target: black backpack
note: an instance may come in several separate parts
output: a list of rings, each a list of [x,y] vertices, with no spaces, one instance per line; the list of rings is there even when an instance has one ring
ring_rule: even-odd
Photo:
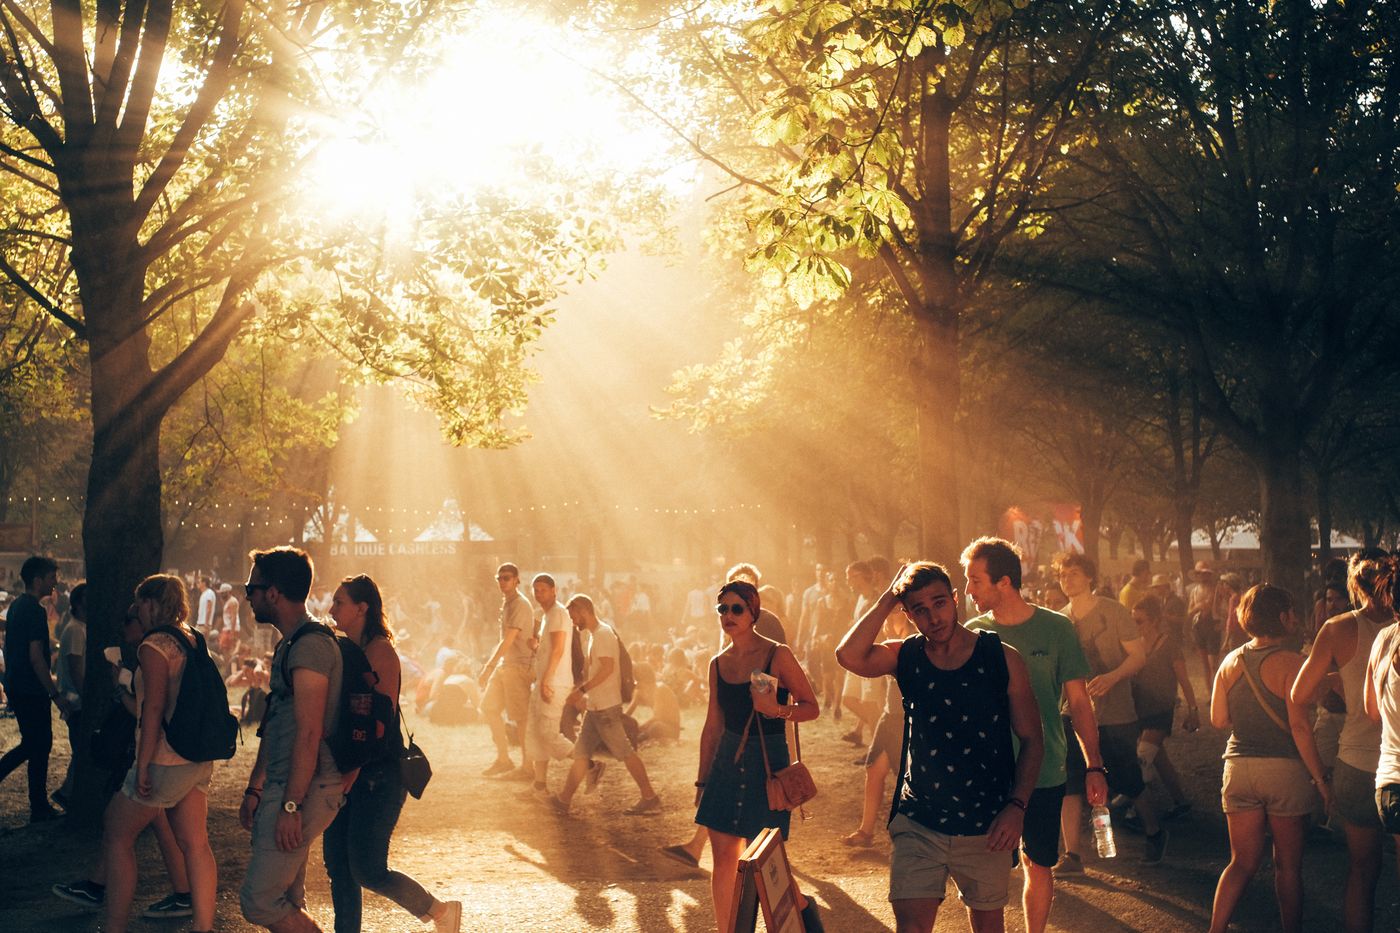
[[[235,753],[239,729],[238,720],[230,711],[226,686],[215,663],[208,653],[204,637],[197,631],[192,631],[196,645],[191,645],[183,630],[170,626],[159,626],[146,635],[163,632],[172,636],[185,652],[186,662],[174,712],[164,726],[167,742],[178,755],[192,762],[199,762],[231,759]]]
[[[394,701],[375,689],[379,681],[362,648],[348,637],[321,623],[314,622],[300,628],[292,637],[282,658],[283,678],[290,694],[292,687],[290,672],[286,667],[288,654],[299,639],[313,632],[333,639],[339,649],[342,662],[342,682],[335,728],[325,738],[338,770],[343,773],[356,769],[378,758],[388,750],[386,738],[391,728],[396,728],[396,707]]]

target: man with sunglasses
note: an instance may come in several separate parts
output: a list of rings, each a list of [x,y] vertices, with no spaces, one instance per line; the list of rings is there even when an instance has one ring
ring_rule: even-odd
[[[294,547],[284,546],[249,553],[253,563],[244,591],[256,622],[275,627],[281,637],[273,656],[268,713],[261,729],[258,753],[239,812],[240,824],[252,832],[252,852],[239,899],[246,920],[277,933],[307,933],[321,929],[305,910],[304,874],[310,847],[337,815],[355,773],[341,775],[325,738],[335,730],[341,692],[342,660],[336,640],[314,630],[297,639],[298,631],[314,623],[305,606],[314,575],[310,555]]]
[[[498,567],[496,580],[503,597],[500,612],[500,640],[479,675],[478,683],[484,690],[481,711],[490,728],[496,751],[496,761],[482,772],[486,776],[503,776],[527,780],[534,778],[533,767],[524,752],[530,693],[534,677],[535,625],[530,603],[519,593],[520,571],[514,563],[503,563]],[[509,754],[510,740],[502,713],[508,714],[518,733],[517,737],[522,750],[522,764],[517,770]]]

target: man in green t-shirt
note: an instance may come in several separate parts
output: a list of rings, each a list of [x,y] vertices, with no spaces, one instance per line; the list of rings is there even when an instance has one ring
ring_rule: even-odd
[[[992,536],[974,540],[962,553],[961,562],[967,582],[967,592],[982,615],[967,622],[968,629],[992,631],[1019,652],[1027,664],[1043,725],[1045,751],[1036,788],[1030,799],[1024,821],[1025,883],[1023,907],[1028,933],[1042,933],[1046,927],[1053,894],[1053,869],[1058,855],[1061,811],[1066,779],[1066,737],[1059,713],[1062,694],[1068,706],[1073,727],[1087,763],[1086,795],[1091,805],[1106,804],[1107,790],[1093,706],[1085,681],[1092,673],[1071,621],[1065,616],[1025,602],[1020,593],[1022,567],[1020,553],[1012,543]]]

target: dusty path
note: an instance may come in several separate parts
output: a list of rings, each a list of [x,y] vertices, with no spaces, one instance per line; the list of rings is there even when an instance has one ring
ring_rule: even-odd
[[[477,777],[493,756],[484,726],[420,727],[417,737],[433,761],[436,775],[423,802],[409,801],[398,829],[391,864],[440,894],[466,903],[465,931],[704,931],[712,929],[707,877],[655,854],[658,846],[690,835],[698,713],[687,713],[685,741],[671,748],[648,748],[643,756],[667,807],[661,816],[628,818],[620,812],[636,800],[635,788],[621,767],[611,768],[595,797],[579,796],[575,816],[565,821],[517,797],[522,785]],[[1053,931],[1204,930],[1213,886],[1228,853],[1218,802],[1221,735],[1206,729],[1194,736],[1178,735],[1171,743],[1181,769],[1196,785],[1195,810],[1176,824],[1167,859],[1157,867],[1140,866],[1141,837],[1120,835],[1120,859],[1091,865],[1085,880],[1060,886],[1050,923]],[[821,790],[811,821],[795,826],[788,852],[801,882],[822,903],[828,931],[847,933],[891,929],[892,917],[886,897],[888,840],[878,835],[875,849],[852,852],[837,841],[857,823],[862,771],[851,763],[857,751],[837,738],[845,729],[825,716],[806,730],[804,748]],[[86,933],[99,929],[98,916],[50,896],[49,885],[81,876],[97,843],[56,823],[27,828],[22,774],[16,773],[0,789],[0,931]],[[236,893],[247,857],[247,837],[237,824],[236,809],[251,759],[246,747],[235,760],[215,771],[210,827],[220,868],[218,931],[252,931],[239,914]],[[1319,830],[1307,856],[1308,907],[1306,930],[1340,930],[1339,899],[1345,860],[1344,844]],[[1234,929],[1263,932],[1277,929],[1267,866],[1248,893]],[[367,894],[365,931],[408,931],[425,929],[389,902]],[[167,892],[154,842],[145,839],[141,848],[142,878],[137,904],[153,901]],[[1393,854],[1387,853],[1377,911],[1377,930],[1394,930],[1399,916]],[[310,906],[326,930],[334,929],[329,894],[318,850],[308,874]],[[955,900],[948,900],[937,930],[968,929]],[[187,923],[136,920],[132,930],[187,929]],[[12,719],[0,722],[0,746],[8,748],[18,739]],[[52,775],[66,766],[66,748],[56,749]],[[1020,929],[1020,909],[1008,910],[1008,928]]]

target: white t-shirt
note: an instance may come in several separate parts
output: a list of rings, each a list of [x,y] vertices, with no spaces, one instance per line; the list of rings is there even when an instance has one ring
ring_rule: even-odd
[[[587,658],[587,679],[591,681],[598,669],[602,658],[613,658],[613,671],[605,680],[589,690],[587,696],[588,710],[601,710],[621,705],[620,642],[615,630],[607,623],[600,621],[589,639]]]
[[[565,636],[562,656],[548,685],[557,690],[562,688],[566,693],[573,688],[572,661],[570,638],[574,637],[574,627],[571,622],[567,610],[557,602],[543,613],[539,647],[535,655],[535,678],[541,684],[545,683],[544,676],[551,652],[551,634],[555,632],[563,632]]]
[[[1396,637],[1400,627],[1393,625],[1381,631],[1373,643],[1370,660],[1378,706],[1381,714],[1381,730],[1380,753],[1376,775],[1377,789],[1389,784],[1400,784],[1400,671],[1392,669],[1392,659],[1396,646]]]
[[[216,597],[213,589],[207,589],[200,593],[197,626],[201,629],[206,631],[210,629],[214,623],[216,607]]]

